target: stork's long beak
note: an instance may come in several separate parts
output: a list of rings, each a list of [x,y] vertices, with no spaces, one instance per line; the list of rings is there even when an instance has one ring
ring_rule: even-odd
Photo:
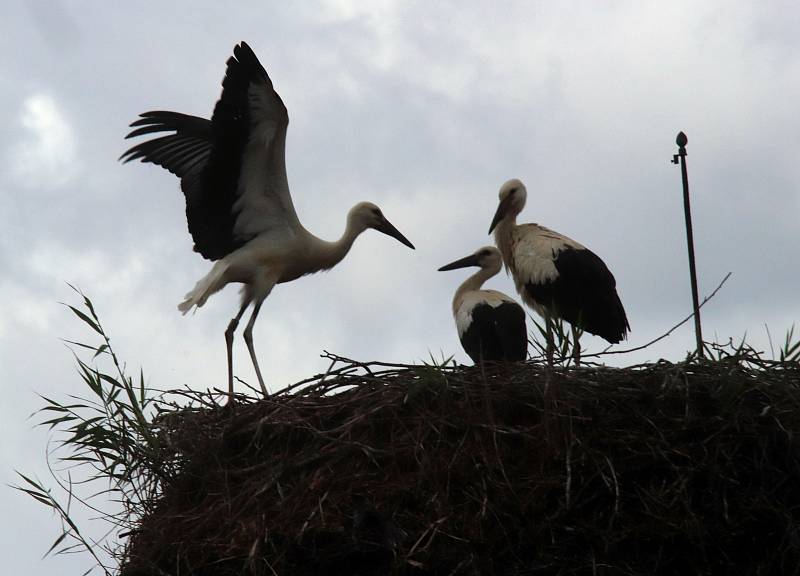
[[[511,201],[511,195],[509,195],[499,203],[499,204],[491,223],[488,234],[490,235],[499,222],[505,215],[507,211]]]
[[[447,271],[466,267],[477,266],[479,265],[478,260],[478,256],[474,254],[463,258],[462,258],[439,268],[438,271]]]
[[[386,219],[384,218],[380,225],[374,228],[379,231],[396,239],[405,245],[412,249],[415,249],[414,245],[393,225]]]

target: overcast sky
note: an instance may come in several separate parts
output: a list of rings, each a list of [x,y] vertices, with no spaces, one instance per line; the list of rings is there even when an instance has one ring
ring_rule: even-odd
[[[678,168],[670,163],[677,131],[686,131],[700,290],[707,295],[729,270],[733,278],[702,312],[706,339],[747,338],[767,350],[766,324],[778,340],[799,317],[800,177],[800,11],[794,2],[509,2],[500,7],[480,2],[327,1],[299,3],[234,2],[75,2],[6,0],[0,28],[0,374],[5,400],[0,407],[0,482],[15,483],[14,468],[47,480],[44,458],[47,436],[28,416],[42,405],[37,392],[60,399],[86,393],[62,338],[90,341],[91,335],[59,302],[78,303],[67,281],[91,296],[118,352],[135,373],[141,367],[153,387],[225,387],[224,329],[239,304],[236,287],[226,287],[193,316],[181,317],[175,306],[211,265],[193,252],[177,178],[154,165],[118,164],[129,122],[145,110],[167,109],[208,117],[219,94],[225,63],[237,41],[246,40],[256,52],[290,111],[287,164],[295,205],[305,227],[324,239],[339,238],[348,208],[359,200],[373,200],[418,249],[414,252],[382,234],[367,231],[335,270],[277,287],[263,306],[254,337],[267,383],[272,390],[325,370],[324,349],[349,357],[409,363],[452,355],[466,363],[450,314],[451,296],[467,271],[440,273],[435,269],[492,241],[486,233],[497,203],[497,190],[507,178],[520,177],[528,186],[528,205],[520,221],[536,221],[575,238],[597,252],[612,269],[632,327],[629,345],[641,344],[663,332],[691,310]],[[40,559],[59,531],[54,517],[10,488],[0,488],[0,546],[6,547],[4,574],[79,574],[91,563],[86,556]],[[614,359],[615,364],[683,358],[694,342],[689,322],[668,339],[643,352]],[[239,339],[235,350],[236,374],[255,382],[245,347]],[[514,295],[513,285],[503,273],[487,285]],[[587,337],[583,346],[597,352],[604,342]]]

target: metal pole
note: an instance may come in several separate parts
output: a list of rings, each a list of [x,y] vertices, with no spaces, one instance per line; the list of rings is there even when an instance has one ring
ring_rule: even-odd
[[[700,312],[697,283],[691,214],[689,194],[688,178],[686,164],[686,146],[688,139],[686,135],[682,131],[677,135],[676,143],[679,148],[678,154],[673,155],[672,163],[676,164],[680,163],[682,176],[684,208],[688,251],[692,295],[696,338],[697,356],[701,358],[704,356],[703,349],[703,342],[701,329]]]

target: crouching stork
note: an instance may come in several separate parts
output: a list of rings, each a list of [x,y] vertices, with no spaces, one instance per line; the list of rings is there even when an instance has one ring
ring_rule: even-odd
[[[578,329],[600,336],[610,343],[617,343],[626,338],[629,326],[625,311],[616,290],[616,280],[606,265],[595,253],[570,238],[535,223],[517,225],[516,218],[525,206],[527,191],[521,180],[513,179],[504,183],[499,192],[499,204],[489,229],[490,234],[494,231],[495,242],[501,253],[506,267],[511,273],[518,291],[524,302],[545,319],[547,334],[547,357],[551,364],[554,347],[552,329],[552,319],[563,319],[571,324],[574,344],[573,357],[579,362],[580,350]]]
[[[255,353],[252,331],[261,306],[275,285],[333,267],[345,257],[358,236],[369,227],[390,236],[409,247],[414,247],[385,217],[377,206],[368,202],[357,203],[348,213],[344,233],[338,241],[330,242],[314,236],[299,222],[289,190],[285,162],[285,148],[288,120],[287,110],[267,73],[250,47],[244,42],[236,46],[228,61],[221,94],[210,120],[179,113],[163,111],[146,112],[130,125],[135,128],[126,138],[164,132],[168,134],[138,143],[122,155],[122,161],[140,160],[160,165],[180,178],[186,201],[186,215],[195,250],[205,258],[216,262],[207,275],[200,279],[178,307],[184,314],[203,305],[209,297],[230,283],[243,283],[241,306],[225,331],[229,400],[233,400],[232,344],[234,331],[247,308],[252,304],[252,312],[244,336],[260,387],[266,396],[267,391]]]
[[[526,359],[527,343],[527,335],[525,313],[522,307],[511,298],[499,291],[481,289],[484,282],[499,272],[502,267],[502,256],[496,248],[489,246],[480,249],[471,255],[441,267],[438,271],[445,271],[478,265],[481,269],[462,283],[456,291],[453,301],[453,314],[461,343],[465,351],[476,364],[486,361],[522,361]]]

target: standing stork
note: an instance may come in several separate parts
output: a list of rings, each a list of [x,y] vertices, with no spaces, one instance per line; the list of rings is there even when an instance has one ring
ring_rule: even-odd
[[[548,360],[552,363],[553,346],[552,318],[561,318],[571,323],[574,343],[573,353],[575,360],[579,362],[580,352],[578,329],[600,336],[610,343],[618,343],[627,336],[629,326],[625,311],[616,291],[615,278],[601,259],[593,252],[570,238],[535,223],[517,225],[516,218],[525,206],[527,191],[519,179],[512,179],[503,184],[499,192],[499,204],[489,229],[490,234],[494,231],[495,242],[502,254],[507,269],[511,272],[517,289],[523,300],[546,320]]]
[[[243,283],[241,307],[226,329],[229,402],[233,400],[233,371],[232,348],[234,331],[248,306],[253,303],[252,314],[244,331],[244,337],[262,392],[267,392],[254,349],[252,331],[263,302],[276,284],[292,281],[305,275],[332,268],[346,256],[357,236],[369,228],[385,233],[413,249],[413,245],[387,220],[376,205],[366,202],[358,203],[348,212],[344,235],[336,242],[325,241],[308,232],[298,220],[289,190],[285,164],[285,148],[288,114],[267,73],[250,47],[243,42],[236,46],[228,61],[221,94],[210,120],[174,112],[160,111],[145,112],[129,126],[135,128],[126,138],[161,132],[172,133],[141,142],[125,152],[120,159],[126,162],[138,159],[159,165],[179,177],[186,202],[186,216],[195,251],[215,263],[208,274],[200,279],[178,307],[184,315],[194,307],[200,308],[210,296],[232,282]]]
[[[476,364],[486,361],[522,361],[526,359],[527,345],[527,331],[524,311],[520,305],[500,291],[480,289],[484,282],[498,273],[502,267],[502,256],[496,248],[488,246],[478,250],[473,254],[441,267],[438,271],[445,271],[474,266],[480,267],[479,271],[462,283],[456,291],[452,304],[453,314],[461,343],[465,351]]]

